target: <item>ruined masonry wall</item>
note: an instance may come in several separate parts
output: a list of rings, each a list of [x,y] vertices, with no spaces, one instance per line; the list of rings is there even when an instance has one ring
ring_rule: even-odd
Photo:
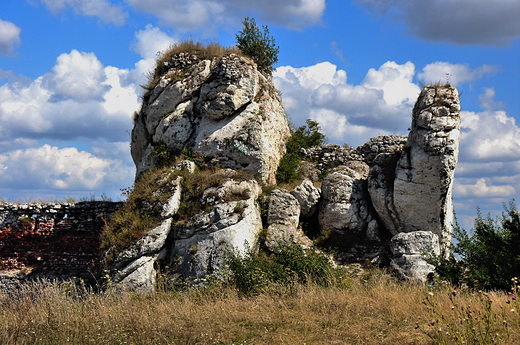
[[[26,269],[34,274],[40,274],[49,277],[92,277],[92,273],[96,272],[100,263],[99,251],[100,237],[104,225],[122,204],[122,202],[96,201],[72,203],[42,203],[22,204],[0,203],[0,274],[12,269]]]

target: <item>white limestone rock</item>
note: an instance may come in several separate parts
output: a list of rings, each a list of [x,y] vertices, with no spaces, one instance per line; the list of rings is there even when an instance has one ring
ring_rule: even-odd
[[[157,273],[155,267],[155,263],[157,259],[158,255],[147,256],[141,256],[133,261],[116,274],[115,278],[116,280],[122,288],[145,294],[152,292],[155,288],[156,277]]]
[[[381,241],[380,232],[380,228],[378,222],[374,219],[368,222],[368,224],[366,234],[367,239],[373,241]]]
[[[362,162],[354,162],[351,167],[345,166],[341,166],[334,169],[330,174],[326,176],[322,184],[322,194],[323,198],[320,204],[319,217],[319,223],[322,230],[345,232],[361,232],[366,229],[369,212],[363,188],[368,172],[368,166]]]
[[[402,255],[401,257],[395,258],[391,261],[391,266],[395,271],[400,278],[404,280],[415,281],[426,283],[427,279],[427,275],[435,270],[434,266],[428,263],[419,255]]]
[[[163,207],[161,214],[162,218],[170,218],[178,212],[180,206],[182,193],[182,188],[181,184],[182,178],[181,176],[177,176],[171,183],[173,191],[171,196]]]
[[[155,228],[149,231],[144,237],[139,240],[130,248],[124,251],[118,256],[114,262],[114,268],[120,271],[123,267],[127,266],[130,261],[135,260],[141,257],[147,256],[158,253],[164,246],[171,229],[171,218],[168,218]]]
[[[460,131],[460,103],[457,90],[452,86],[431,86],[423,89],[413,111],[412,126],[407,143],[397,165],[393,190],[393,203],[399,219],[399,232],[430,231],[438,235],[445,247],[450,242],[453,225],[452,190],[454,178],[454,173],[458,158]]]
[[[298,201],[292,194],[285,190],[277,188],[271,193],[270,198],[268,216],[268,223],[270,224],[267,230],[267,236],[265,240],[266,247],[272,251],[276,251],[280,245],[288,245],[292,243],[300,244],[307,247],[312,245],[312,241],[305,236],[302,230],[298,228],[300,213],[300,205]]]
[[[396,271],[400,278],[407,280],[415,280],[425,282],[429,273],[434,271],[434,266],[426,262],[424,256],[432,253],[436,255],[440,255],[439,237],[430,231],[417,231],[406,233],[400,233],[391,239],[390,248],[394,258],[391,263],[391,267]]]
[[[179,153],[184,149],[195,151],[212,159],[211,163],[221,167],[244,170],[248,170],[259,176],[262,182],[274,183],[276,170],[280,160],[285,152],[285,144],[290,132],[280,97],[271,80],[260,74],[252,60],[232,54],[223,57],[205,60],[193,59],[183,53],[179,53],[154,72],[160,77],[160,81],[150,93],[144,97],[141,109],[136,116],[132,133],[131,151],[136,167],[136,177],[153,166],[152,151],[153,146],[160,143]]]
[[[298,200],[300,206],[300,210],[301,216],[311,216],[316,211],[321,195],[320,190],[316,188],[310,180],[306,179],[290,193]]]
[[[186,225],[174,229],[173,238],[169,256],[171,267],[175,267],[184,278],[191,279],[199,279],[209,275],[221,276],[223,257],[228,250],[234,248],[240,253],[245,253],[249,246],[254,249],[257,245],[259,232],[262,228],[262,224],[259,210],[256,201],[261,189],[256,180],[244,181],[238,181],[231,179],[226,181],[219,187],[211,188],[205,191],[201,199],[201,203],[210,207],[210,211],[204,211],[192,217]]]
[[[231,115],[239,109],[253,100],[259,80],[259,74],[253,65],[243,65],[237,64],[236,56],[225,56],[220,59],[217,66],[212,72],[212,80],[202,85],[200,92],[200,100],[197,105],[198,110],[209,118],[216,120]]]
[[[416,232],[404,233],[400,233],[391,239],[390,247],[392,254],[396,257],[403,255],[419,255],[433,253],[436,255],[440,255],[439,237],[435,234],[429,231],[414,231]]]

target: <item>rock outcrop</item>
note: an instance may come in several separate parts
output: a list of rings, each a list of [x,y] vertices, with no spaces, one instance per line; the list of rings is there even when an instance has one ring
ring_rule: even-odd
[[[451,86],[431,86],[423,89],[413,110],[411,130],[408,136],[389,135],[376,137],[357,148],[333,145],[301,150],[300,174],[308,178],[292,191],[275,188],[269,197],[266,231],[262,232],[261,212],[257,199],[262,190],[255,180],[233,178],[233,170],[249,170],[258,176],[261,183],[273,183],[278,164],[285,151],[285,141],[289,132],[280,99],[270,80],[266,79],[249,59],[233,55],[210,59],[200,59],[195,56],[177,54],[155,71],[160,81],[144,99],[132,133],[132,152],[138,175],[153,166],[154,147],[160,143],[177,152],[187,149],[208,157],[204,162],[229,169],[219,185],[203,190],[198,202],[204,208],[182,222],[175,220],[175,214],[183,202],[180,179],[178,190],[164,206],[162,223],[119,257],[122,279],[146,290],[153,286],[156,261],[164,262],[184,279],[199,280],[209,275],[221,276],[224,252],[233,248],[241,253],[258,246],[261,232],[265,234],[264,247],[275,253],[280,244],[298,243],[310,247],[312,242],[301,229],[302,224],[312,224],[314,233],[328,235],[343,252],[336,255],[338,262],[356,261],[391,266],[401,278],[424,281],[433,268],[423,257],[429,253],[440,254],[450,241],[453,217],[451,199],[454,171],[457,162],[460,131],[460,107],[457,90]],[[312,184],[321,176],[325,176],[320,190]]]
[[[457,90],[450,86],[432,86],[424,88],[413,110],[412,127],[405,146],[398,160],[395,154],[382,159],[377,156],[371,169],[369,181],[369,191],[375,209],[385,226],[394,235],[401,232],[428,231],[434,232],[445,245],[451,238],[453,215],[451,195],[455,169],[458,158],[458,149],[460,134],[460,105]]]
[[[161,214],[162,220],[159,225],[147,233],[133,245],[121,252],[107,268],[112,272],[112,279],[122,287],[145,293],[152,291],[155,286],[158,269],[166,270],[179,281],[192,284],[209,276],[221,277],[223,261],[226,251],[235,250],[241,255],[251,248],[257,248],[259,233],[262,228],[262,222],[256,201],[261,190],[257,181],[238,178],[233,170],[222,170],[217,173],[208,170],[207,175],[214,175],[218,185],[203,190],[199,199],[191,201],[200,205],[195,213],[189,215],[187,221],[176,216],[180,206],[185,200],[184,195],[190,191],[183,191],[182,183],[183,178],[178,175],[170,180],[168,191],[163,188],[159,193],[167,193],[171,196],[163,206]],[[189,170],[190,164],[182,161],[177,167],[185,167]],[[158,178],[158,182],[172,174],[168,171]]]
[[[296,243],[305,246],[311,246],[312,242],[303,232],[299,227],[299,223],[301,206],[297,198],[287,191],[282,189],[275,189],[270,195],[268,215],[268,224],[267,235],[265,241],[265,246],[270,250],[276,252],[280,245],[288,245],[292,243]]]
[[[164,144],[169,149],[179,153],[185,149],[191,150],[205,156],[212,164],[225,168],[250,171],[259,176],[262,182],[274,183],[276,171],[279,161],[285,152],[285,144],[290,132],[280,97],[272,82],[258,71],[253,61],[247,58],[232,54],[217,58],[203,58],[179,52],[156,69],[155,76],[160,79],[157,84],[143,99],[142,106],[136,117],[132,133],[131,152],[137,169],[136,177],[154,165],[153,152],[155,145]]]
[[[414,231],[416,232],[400,233],[393,237],[390,243],[390,248],[394,258],[391,263],[391,266],[402,279],[420,281],[425,283],[428,273],[435,271],[433,266],[425,261],[425,256],[431,254],[440,255],[440,250],[439,239],[437,235],[429,231]]]
[[[170,267],[182,275],[183,279],[202,279],[210,275],[220,277],[224,256],[226,251],[235,249],[239,254],[243,254],[250,248],[255,248],[258,244],[259,231],[263,228],[259,210],[256,203],[261,188],[255,180],[243,181],[238,181],[231,178],[218,187],[213,187],[205,191],[200,201],[204,205],[209,207],[209,211],[202,212],[193,216],[186,225],[176,227],[173,231],[171,246],[168,248]]]
[[[319,223],[321,228],[327,231],[348,232],[361,232],[366,230],[367,222],[369,211],[365,194],[365,186],[369,168],[365,163],[358,161],[352,161],[346,166],[341,166],[334,169],[330,174],[326,176],[323,182],[322,187],[323,200],[320,204],[319,217]]]

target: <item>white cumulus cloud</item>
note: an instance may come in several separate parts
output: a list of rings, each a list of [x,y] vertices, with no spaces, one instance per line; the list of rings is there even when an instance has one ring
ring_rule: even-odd
[[[123,25],[128,17],[128,13],[124,12],[121,6],[112,5],[110,1],[104,0],[40,0],[52,13],[56,14],[64,10],[67,6],[73,9],[77,13],[86,16],[98,17],[103,21],[107,23],[111,23],[115,25]]]
[[[171,45],[179,41],[177,39],[172,37],[167,34],[151,24],[147,24],[144,30],[139,30],[135,35],[135,41],[132,46],[133,50],[137,53],[144,59],[154,59],[157,57],[157,53],[165,50]]]
[[[460,154],[462,159],[469,162],[491,162],[516,161],[520,160],[520,128],[516,122],[515,118],[508,116],[504,110],[497,110],[492,107],[497,103],[493,98],[495,94],[495,90],[489,87],[481,97],[481,107],[485,110],[481,112],[475,112],[463,111],[461,115],[462,125]]]
[[[51,72],[38,78],[26,86],[15,83],[0,85],[0,141],[8,141],[16,138],[70,140],[81,138],[107,138],[111,141],[128,139],[125,131],[131,129],[132,112],[139,108],[138,86],[128,81],[129,71],[110,66],[104,67],[93,53],[82,53],[74,50],[69,54],[61,54]]]
[[[14,151],[0,155],[0,188],[37,189],[51,189],[76,191],[81,190],[92,190],[107,187],[118,179],[127,180],[133,174],[132,169],[124,165],[119,161],[99,158],[90,153],[83,151],[79,151],[75,148],[59,148],[45,144],[40,147]]]
[[[473,184],[463,184],[463,180],[455,180],[456,182],[454,185],[454,194],[456,197],[467,198],[502,198],[506,199],[511,197],[516,194],[516,190],[513,186],[509,185],[492,185],[489,179],[485,178],[480,178]]]
[[[16,46],[20,45],[21,41],[20,37],[21,29],[17,26],[11,22],[2,20],[0,18],[0,55],[9,55],[13,53]]]
[[[387,134],[396,132],[405,133],[410,123],[411,110],[420,90],[412,81],[415,74],[415,66],[410,61],[402,65],[389,61],[377,69],[370,69],[361,85],[348,84],[346,71],[338,70],[336,66],[328,62],[320,63],[310,67],[296,68],[289,66],[278,67],[273,76],[276,87],[282,91],[284,106],[290,118],[297,124],[302,124],[308,117],[317,120],[321,125],[325,134],[336,143],[347,143],[356,146],[366,142],[371,136]]]
[[[446,62],[435,62],[424,67],[421,73],[418,74],[418,79],[427,84],[443,83],[448,82],[452,85],[457,86],[462,83],[474,81],[479,79],[486,75],[495,73],[497,70],[496,66],[484,65],[472,70],[469,65],[459,64],[453,64]]]
[[[106,78],[104,71],[104,67],[94,53],[86,53],[73,50],[68,54],[61,54],[57,59],[56,65],[52,68],[51,72],[43,78],[43,84],[48,90],[52,90],[53,94],[58,100],[67,99],[83,102],[90,100],[100,99],[107,90],[106,86],[102,84]]]
[[[502,46],[507,44],[520,37],[520,3],[516,0],[498,0],[494,1],[484,0],[394,0],[390,1],[384,0],[358,0],[354,2],[373,13],[389,17],[394,20],[403,22],[409,33],[424,40],[449,42],[462,45],[473,44]]]

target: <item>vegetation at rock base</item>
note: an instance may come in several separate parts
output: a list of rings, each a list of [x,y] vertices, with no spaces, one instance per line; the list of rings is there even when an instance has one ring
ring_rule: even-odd
[[[103,229],[100,249],[105,258],[107,264],[116,258],[119,253],[128,248],[141,238],[149,231],[159,225],[162,220],[161,216],[162,208],[173,194],[174,189],[171,183],[178,176],[182,177],[181,184],[183,192],[180,207],[177,213],[173,218],[173,227],[179,227],[188,222],[190,218],[210,206],[200,204],[201,195],[209,188],[221,186],[224,181],[231,178],[238,181],[253,179],[249,172],[243,171],[236,171],[231,173],[221,169],[209,167],[205,162],[205,158],[198,153],[185,150],[183,155],[177,157],[163,145],[157,145],[154,149],[153,157],[157,167],[142,174],[131,188],[124,190],[127,199],[123,205],[113,216]],[[173,169],[172,166],[184,159],[195,162],[197,167],[194,173]],[[226,201],[234,201],[246,199],[250,196],[242,195],[226,195]]]
[[[276,253],[271,253],[261,250],[258,253],[250,249],[243,255],[234,251],[229,252],[225,261],[229,269],[229,279],[231,284],[239,290],[242,294],[247,295],[260,292],[270,285],[277,284],[285,285],[295,283],[305,283],[310,280],[320,285],[325,285],[337,279],[335,272],[328,257],[315,249],[304,249],[295,243],[287,246],[279,246],[280,250]]]
[[[257,26],[254,18],[246,17],[243,22],[244,27],[236,36],[237,47],[241,50],[243,54],[253,59],[257,65],[260,72],[270,76],[273,71],[273,66],[278,60],[279,47],[275,43],[275,39],[270,34],[267,26],[263,26],[263,34]]]
[[[308,119],[305,125],[295,129],[291,126],[291,135],[286,144],[286,153],[280,161],[276,175],[277,183],[289,183],[300,178],[300,177],[297,173],[298,166],[301,161],[299,153],[302,148],[308,148],[320,146],[325,142],[325,135],[321,133],[321,128],[317,122],[310,119]]]
[[[170,179],[164,177],[168,172],[168,168],[164,167],[159,169],[154,169],[144,174],[136,181],[132,187],[124,191],[127,197],[126,201],[120,209],[113,215],[111,220],[104,228],[101,237],[101,244],[100,248],[102,253],[106,254],[105,259],[109,262],[113,260],[123,250],[127,248],[145,235],[150,230],[159,224],[162,207],[167,201],[170,196],[168,192],[168,184]],[[157,193],[160,189],[162,193]]]
[[[452,246],[452,253],[460,255],[460,260],[455,259],[453,254],[447,259],[433,256],[429,258],[430,263],[436,266],[436,272],[441,278],[449,281],[456,285],[464,284],[475,289],[500,289],[505,290],[509,289],[511,278],[520,274],[520,213],[516,208],[513,199],[507,208],[504,204],[504,211],[499,221],[488,216],[484,218],[478,209],[478,215],[474,222],[474,230],[470,233],[456,224],[454,228],[453,237],[456,241]]]
[[[471,306],[473,326],[469,330],[475,329],[480,340],[480,331],[484,336],[487,325],[494,327],[478,314],[490,306],[501,344],[520,344],[520,322],[518,301],[499,291],[488,293],[489,297],[467,290],[460,290],[455,298],[450,285],[437,284],[431,288],[398,281],[386,272],[372,268],[362,271],[351,268],[343,271],[343,280],[322,285],[313,282],[285,284],[268,284],[257,294],[245,296],[231,285],[216,284],[200,289],[176,291],[160,291],[146,296],[110,289],[102,293],[95,293],[71,282],[60,284],[43,281],[10,293],[0,290],[0,343],[6,345],[41,344],[216,344],[397,344],[462,344],[451,337],[452,330],[463,334],[467,327],[461,323],[457,308]],[[487,344],[492,342],[476,341],[466,338],[465,344]],[[432,317],[433,308],[423,302],[434,304],[435,311]]]

